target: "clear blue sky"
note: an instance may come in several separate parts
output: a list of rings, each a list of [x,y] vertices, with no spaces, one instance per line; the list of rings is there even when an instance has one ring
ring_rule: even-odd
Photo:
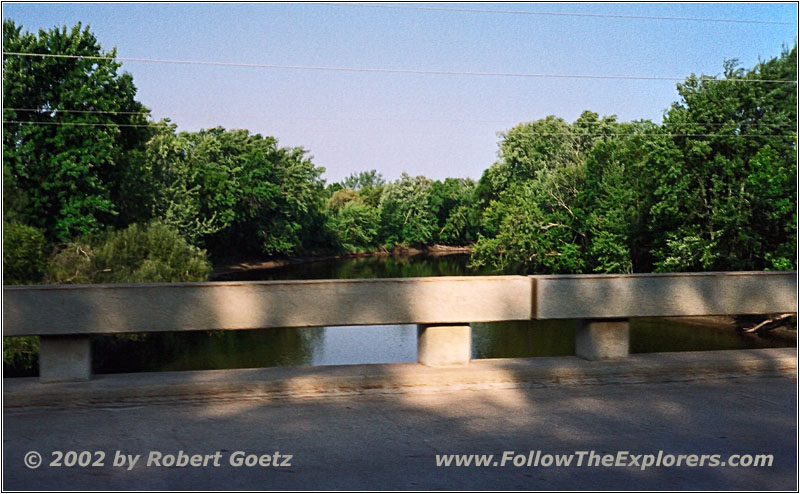
[[[3,16],[32,31],[81,22],[89,25],[105,49],[117,47],[119,57],[131,57],[289,65],[307,65],[461,71],[686,77],[689,73],[719,75],[724,59],[738,58],[745,68],[780,54],[782,45],[793,46],[797,39],[797,5],[793,3],[635,4],[476,4],[435,3],[434,7],[524,11],[737,19],[788,22],[782,25],[586,17],[569,17],[395,9],[323,4],[96,4],[3,4]],[[664,111],[677,99],[674,82],[664,81],[502,78],[441,75],[354,73],[176,65],[125,62],[122,68],[133,75],[140,101],[150,108],[155,119],[169,117],[184,131],[211,127],[242,128],[277,137],[281,145],[308,148],[316,164],[328,169],[324,176],[330,183],[357,171],[376,169],[392,181],[403,171],[439,179],[449,176],[477,178],[497,157],[498,133],[520,123],[553,114],[572,122],[586,108],[603,115],[616,114],[620,120],[649,119],[660,122]]]

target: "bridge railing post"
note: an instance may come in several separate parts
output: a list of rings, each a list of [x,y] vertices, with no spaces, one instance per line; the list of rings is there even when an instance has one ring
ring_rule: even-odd
[[[467,365],[470,361],[471,355],[471,328],[469,324],[448,324],[418,325],[418,362],[423,365],[435,367]]]
[[[39,374],[40,382],[45,383],[87,381],[91,379],[91,350],[89,336],[73,335],[63,336],[40,336],[39,353]]]
[[[606,319],[602,320],[580,319],[576,321],[575,338],[575,355],[586,360],[597,360],[620,359],[628,357],[630,348],[629,319]]]

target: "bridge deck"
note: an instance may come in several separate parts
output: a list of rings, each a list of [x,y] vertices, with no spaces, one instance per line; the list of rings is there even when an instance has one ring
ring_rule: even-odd
[[[687,382],[490,389],[321,397],[290,400],[225,399],[142,406],[133,404],[51,408],[4,408],[4,489],[217,490],[331,490],[422,490],[426,489],[485,490],[683,489],[700,490],[795,490],[797,470],[796,437],[796,380],[790,377],[750,377]],[[500,458],[505,450],[526,454],[532,450],[555,454],[594,449],[599,454],[629,451],[633,454],[665,453],[678,454],[773,454],[773,466],[756,468],[662,467],[658,468],[552,467],[435,467],[436,454],[492,454]],[[146,468],[143,457],[132,470],[110,466],[115,451],[146,456],[150,452],[200,454],[221,453],[221,467]],[[52,450],[105,451],[104,467],[57,468],[44,465],[35,470],[23,467],[23,454],[34,450],[44,454],[46,464]],[[230,467],[229,456],[237,450],[260,454],[292,454],[291,467]]]

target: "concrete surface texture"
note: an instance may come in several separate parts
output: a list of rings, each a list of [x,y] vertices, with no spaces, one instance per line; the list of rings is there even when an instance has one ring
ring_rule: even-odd
[[[423,365],[432,366],[466,365],[470,362],[471,352],[471,327],[467,325],[418,325],[418,362]]]
[[[3,336],[241,329],[350,325],[427,323],[461,323],[531,319],[532,281],[525,276],[488,276],[484,277],[443,277],[386,279],[275,281],[94,285],[53,285],[4,287]]]
[[[741,314],[761,314],[794,311],[797,305],[797,272],[737,272],[733,273],[689,273],[667,274],[439,277],[390,279],[275,281],[98,285],[48,285],[3,287],[3,336],[172,331],[413,323],[417,324],[460,323],[537,319],[578,319]]]
[[[61,406],[111,404],[154,404],[179,400],[232,399],[338,396],[365,393],[412,393],[422,390],[466,390],[511,387],[539,387],[590,384],[654,383],[751,376],[797,376],[797,348],[743,350],[636,354],[626,359],[590,361],[575,357],[555,357],[488,359],[473,360],[468,365],[433,367],[412,363],[290,367],[96,375],[89,381],[42,384],[38,378],[8,378],[3,381],[3,405],[7,408],[39,406]]]
[[[630,343],[629,320],[577,320],[575,332],[575,355],[588,360],[619,359],[628,358]]]
[[[40,338],[39,350],[40,374],[41,383],[55,382],[88,381],[91,376],[91,349],[89,336],[54,336]]]
[[[140,405],[126,403],[80,406],[4,408],[3,490],[14,490],[482,490],[797,490],[797,379],[782,377],[746,377],[685,382],[465,390],[321,397],[285,400],[258,398],[217,399]],[[631,455],[659,453],[678,455],[770,454],[774,457],[772,467],[603,467],[513,466],[510,460],[505,467],[436,467],[436,454],[492,454],[497,461],[505,452],[555,454],[594,451],[598,456],[627,450]],[[54,451],[105,452],[104,467],[50,467]],[[195,463],[207,466],[146,466],[151,451],[181,459],[197,455]],[[271,466],[232,467],[229,460],[248,455],[254,463],[267,454]],[[25,468],[24,456],[33,450],[43,455],[43,464],[36,469]],[[111,466],[120,455],[142,455],[133,468]],[[273,467],[277,451],[279,462],[290,465]],[[212,466],[217,452],[220,466]]]
[[[535,319],[580,319],[747,314],[766,314],[776,312],[794,312],[797,306],[797,272],[709,272],[705,273],[652,273],[617,275],[534,275]]]

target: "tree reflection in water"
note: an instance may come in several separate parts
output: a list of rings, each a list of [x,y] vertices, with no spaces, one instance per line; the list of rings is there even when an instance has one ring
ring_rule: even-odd
[[[323,328],[276,328],[276,329],[232,331],[208,331],[165,333],[151,333],[129,337],[102,336],[92,339],[93,373],[109,373],[155,371],[169,371],[307,365],[312,363],[315,352],[319,353],[323,338]]]

